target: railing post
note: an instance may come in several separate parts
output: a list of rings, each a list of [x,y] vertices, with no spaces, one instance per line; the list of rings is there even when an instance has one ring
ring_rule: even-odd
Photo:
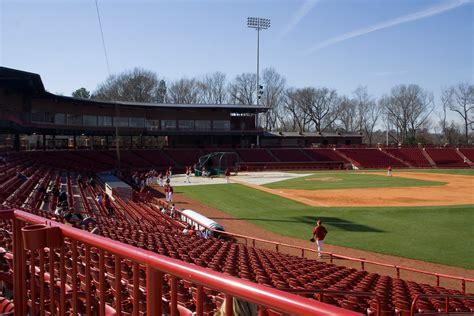
[[[170,306],[171,316],[179,316],[178,309],[177,310],[178,296],[178,281],[176,276],[172,275],[171,278],[171,295]]]
[[[233,316],[233,297],[231,295],[227,294],[225,296],[225,315],[228,316]]]
[[[436,282],[437,286],[440,286],[440,277],[437,273],[436,275]]]
[[[254,248],[255,246],[255,239],[252,239],[252,244]]]
[[[27,297],[25,291],[25,261],[25,253],[23,247],[22,233],[21,230],[22,226],[22,222],[16,219],[13,219],[13,248],[14,254],[13,281],[14,283],[13,288],[14,296],[15,312],[19,315],[26,315],[26,303]]]
[[[461,290],[464,295],[466,292],[466,280],[464,279],[462,279],[461,284]]]
[[[330,263],[333,264],[333,255],[334,254],[330,253]]]
[[[305,252],[303,247],[301,250],[301,255],[303,259],[305,256]]]
[[[278,254],[279,250],[279,244],[275,244],[276,248],[276,251]]]
[[[197,285],[197,294],[196,311],[196,315],[199,316],[203,316],[203,286],[201,285]]]
[[[365,259],[362,259],[361,264],[361,270],[365,271],[365,261],[362,261]]]
[[[163,312],[162,305],[162,273],[156,269],[150,266],[146,266],[146,277],[147,299],[147,315],[162,315],[162,310]]]
[[[398,266],[394,266],[396,267],[396,275],[399,280],[400,277],[400,268]]]

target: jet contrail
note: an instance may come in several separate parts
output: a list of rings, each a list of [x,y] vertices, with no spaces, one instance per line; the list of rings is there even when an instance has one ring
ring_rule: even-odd
[[[282,38],[290,32],[291,32],[296,25],[305,17],[320,0],[305,0],[303,4],[292,16],[289,22],[286,26],[285,28],[280,35],[280,38]]]
[[[303,52],[304,56],[310,54],[316,51],[350,39],[368,34],[373,32],[392,27],[405,23],[415,21],[442,13],[456,8],[471,2],[471,0],[458,0],[429,8],[428,9],[402,16],[383,22],[374,25],[359,29],[343,34],[322,42],[314,46]]]

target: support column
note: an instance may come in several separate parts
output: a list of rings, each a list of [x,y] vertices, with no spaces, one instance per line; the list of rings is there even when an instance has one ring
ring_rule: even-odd
[[[42,145],[44,152],[46,149],[46,135],[44,134],[43,133],[42,138],[43,143]]]
[[[73,137],[73,149],[76,150],[77,148],[77,137],[75,134]]]

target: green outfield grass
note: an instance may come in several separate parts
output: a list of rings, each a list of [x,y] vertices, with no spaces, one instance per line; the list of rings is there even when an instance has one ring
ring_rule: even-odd
[[[308,176],[275,182],[265,185],[265,187],[276,189],[290,189],[313,190],[340,189],[367,188],[398,187],[431,186],[435,186],[444,185],[446,182],[429,181],[396,177],[388,177],[385,175],[379,175],[367,173],[363,171],[357,172],[320,172],[314,173]]]
[[[464,175],[474,176],[474,169],[394,169],[394,173],[401,172],[429,173],[445,174]],[[338,171],[331,171],[329,172],[352,173],[367,173],[384,172],[388,171],[385,169],[370,169],[366,170],[352,170],[348,171],[344,170]],[[328,173],[327,169],[320,171],[288,171],[291,173],[305,174],[312,173]]]
[[[412,172],[431,173],[444,174],[465,175],[474,176],[474,169],[409,169],[407,170],[396,170],[395,172]]]
[[[271,194],[236,184],[212,185],[180,187],[175,188],[193,199],[221,210],[237,218],[250,222],[275,233],[305,240],[309,239],[316,219],[321,218],[329,231],[327,243],[420,260],[467,268],[474,269],[474,250],[473,243],[474,235],[472,227],[474,220],[474,205],[443,207],[396,207],[374,208],[344,208],[340,207],[324,208],[312,207]],[[308,248],[313,245],[308,242]]]

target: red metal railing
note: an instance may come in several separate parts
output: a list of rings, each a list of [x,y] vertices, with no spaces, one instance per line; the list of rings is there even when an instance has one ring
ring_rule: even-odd
[[[26,315],[29,309],[34,315],[37,310],[43,315],[47,311],[59,311],[58,315],[65,315],[67,311],[72,310],[74,314],[81,313],[88,315],[122,315],[125,298],[122,295],[123,282],[127,282],[127,286],[132,294],[132,315],[139,315],[140,293],[146,293],[145,301],[147,315],[161,315],[166,306],[163,302],[165,276],[170,280],[169,307],[172,316],[180,314],[184,309],[178,305],[178,281],[184,280],[195,285],[197,293],[196,310],[198,315],[203,315],[204,293],[205,289],[211,289],[225,294],[226,304],[226,315],[233,315],[233,297],[257,304],[258,306],[296,315],[356,315],[358,314],[316,301],[232,277],[138,248],[95,235],[19,210],[0,210],[0,220],[11,220],[13,224],[13,247],[14,265],[13,269],[15,313],[19,315]],[[113,298],[106,297],[106,281],[110,282]],[[125,263],[131,265],[131,275],[124,277],[126,271],[122,268]],[[140,270],[145,270],[145,279],[140,276]],[[96,289],[96,295],[92,294],[91,283]]]
[[[444,311],[445,313],[449,313],[449,307],[450,299],[474,300],[474,296],[448,295],[450,294],[417,294],[413,300],[411,305],[410,312],[410,316],[414,316],[416,313],[416,309],[417,303],[420,298],[444,298]]]
[[[360,263],[360,268],[365,271],[366,267],[366,264],[371,264],[377,266],[394,269],[397,277],[400,278],[401,271],[412,272],[436,277],[436,285],[439,286],[441,278],[452,280],[460,282],[462,292],[466,294],[466,282],[474,283],[474,279],[470,278],[456,276],[440,273],[436,273],[418,269],[379,262],[362,258],[357,258],[331,253],[332,252],[321,251],[321,253],[329,257],[331,264],[336,259],[346,260]],[[195,222],[200,227],[205,227],[214,233],[238,239],[243,239],[247,246],[250,242],[253,247],[255,247],[257,241],[266,244],[275,246],[275,252],[280,252],[282,247],[299,250],[301,253],[301,257],[305,257],[305,253],[309,252],[317,254],[317,249],[306,248],[288,244],[263,239],[239,234],[228,232],[216,231],[197,221],[188,217],[176,208],[176,213],[183,217]],[[162,205],[166,206],[167,202],[155,198],[154,201]]]

